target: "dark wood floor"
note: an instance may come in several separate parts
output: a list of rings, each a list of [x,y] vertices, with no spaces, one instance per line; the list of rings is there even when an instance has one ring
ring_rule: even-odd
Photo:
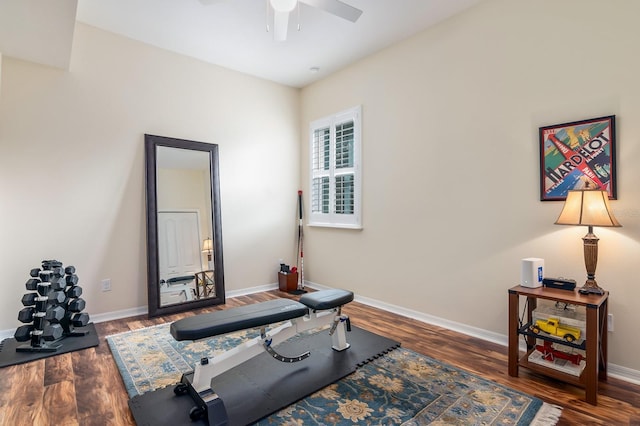
[[[116,366],[105,339],[106,335],[173,321],[185,316],[224,308],[219,307],[152,319],[143,316],[95,324],[101,340],[98,347],[52,357],[38,361],[0,369],[0,425],[135,425],[127,404],[128,397]],[[564,407],[559,425],[640,425],[640,386],[611,378],[606,382],[601,382],[597,408],[586,403],[582,389],[522,371],[519,378],[509,377],[507,371],[507,348],[491,343],[353,302],[346,306],[343,312],[349,315],[353,325],[399,340],[404,347],[451,364],[494,381]],[[229,299],[225,307],[238,306],[279,297],[294,297],[278,291],[273,291]]]

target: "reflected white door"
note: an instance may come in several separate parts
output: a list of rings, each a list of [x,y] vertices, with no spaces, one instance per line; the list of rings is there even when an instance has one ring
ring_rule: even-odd
[[[158,247],[160,280],[166,280],[172,277],[194,274],[202,270],[201,263],[202,256],[200,246],[199,216],[197,211],[189,212],[168,212],[158,212]]]

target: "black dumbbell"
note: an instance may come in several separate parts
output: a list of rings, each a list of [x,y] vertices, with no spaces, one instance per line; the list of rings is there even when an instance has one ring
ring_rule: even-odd
[[[82,327],[86,326],[89,322],[89,316],[88,314],[83,312],[84,313],[77,313],[72,316],[71,320],[71,324],[75,327]]]
[[[44,270],[39,273],[39,278],[44,282],[49,282],[52,275],[52,272],[49,270]]]
[[[38,285],[41,281],[40,280],[36,278],[31,278],[33,279],[29,279],[25,284],[26,289],[30,291],[34,291],[37,289]]]
[[[52,272],[54,277],[58,277],[59,278],[64,276],[64,269],[60,266],[52,268]]]
[[[23,323],[31,323],[33,320],[33,316],[36,311],[34,307],[26,307],[22,309],[21,309],[18,314],[18,320]]]
[[[37,297],[39,297],[37,293],[26,293],[28,294],[24,294],[21,300],[23,306],[30,306],[35,305]]]
[[[40,268],[35,268],[30,270],[30,276],[35,278],[39,277],[39,272],[40,274],[41,270]]]
[[[46,299],[38,300],[40,296],[36,293],[28,293],[24,294],[21,300],[23,306],[32,306],[38,304],[38,311],[45,311],[47,302],[56,303],[60,304],[66,300],[66,296],[63,291],[53,291],[48,294]]]
[[[79,298],[82,294],[82,288],[79,286],[75,286],[71,287],[68,287],[65,291],[65,293],[67,297],[72,299]]]
[[[37,291],[39,295],[43,296],[47,296],[50,293],[51,289],[51,283],[47,282],[41,282],[37,287]]]
[[[53,277],[51,281],[51,289],[56,290],[61,290],[66,286],[65,282],[62,277]]]
[[[65,268],[65,273],[69,275],[74,274],[76,272],[76,268],[75,267],[70,265]]]
[[[52,341],[57,340],[62,337],[63,333],[63,327],[59,324],[50,324],[44,327],[42,336],[44,340],[48,341]]]
[[[79,280],[77,275],[73,274],[72,275],[68,275],[65,277],[66,283],[68,286],[72,286],[77,285],[77,284]]]
[[[45,320],[44,316],[44,312],[36,312],[34,315],[33,321],[33,325],[36,331],[40,330],[40,331],[44,329],[44,328],[48,323],[49,322]]]
[[[34,327],[33,325],[24,325],[17,328],[14,334],[16,341],[21,342],[29,340]]]
[[[55,260],[43,260],[42,263],[43,268],[46,269],[50,269],[58,267],[62,267],[62,262]]]
[[[57,304],[62,303],[66,300],[66,296],[63,291],[51,291],[48,295],[48,302],[59,303]]]
[[[73,312],[80,312],[85,308],[86,302],[81,298],[77,298],[69,302],[68,307],[68,311]]]
[[[66,313],[66,311],[62,306],[58,305],[59,306],[52,307],[46,310],[45,319],[54,323],[60,322],[64,317]]]
[[[45,312],[49,304],[49,301],[47,297],[38,297],[36,301],[35,302],[35,307],[36,311],[41,312]]]
[[[62,303],[67,299],[63,291],[49,291],[49,286],[40,286],[38,293],[30,293],[23,296],[22,302],[24,306],[29,306],[34,304],[39,301],[46,301],[53,303]],[[39,292],[42,296],[38,296]],[[42,297],[40,300],[36,299]]]

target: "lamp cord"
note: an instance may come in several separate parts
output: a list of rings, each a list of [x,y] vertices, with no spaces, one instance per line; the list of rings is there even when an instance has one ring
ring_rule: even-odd
[[[523,326],[523,319],[528,306],[529,300],[528,296],[523,306],[523,310],[521,315],[518,319],[519,323],[519,328],[520,330]]]

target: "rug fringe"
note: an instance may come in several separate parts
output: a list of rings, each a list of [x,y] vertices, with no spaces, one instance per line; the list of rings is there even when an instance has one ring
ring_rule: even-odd
[[[543,403],[542,408],[541,406],[531,423],[531,426],[552,426],[557,424],[560,418],[562,411],[562,407],[553,404]]]

